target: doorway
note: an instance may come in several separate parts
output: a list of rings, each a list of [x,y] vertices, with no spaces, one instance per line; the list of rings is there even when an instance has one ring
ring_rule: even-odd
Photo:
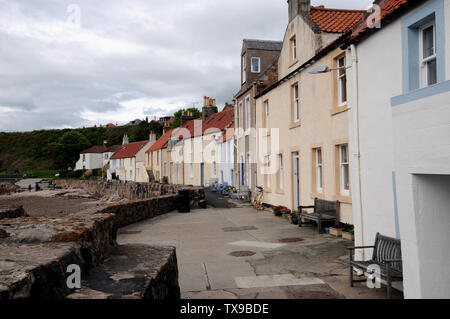
[[[299,177],[300,167],[300,163],[299,152],[295,152],[293,153],[292,154],[292,160],[293,166],[292,170],[293,182],[293,199],[294,209],[297,210],[300,205],[300,182]]]
[[[204,163],[201,163],[200,166],[200,186],[202,186],[203,188],[204,184]]]

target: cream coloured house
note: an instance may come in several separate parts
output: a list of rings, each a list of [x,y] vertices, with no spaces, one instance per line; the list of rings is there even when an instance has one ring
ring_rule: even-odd
[[[273,205],[283,205],[295,210],[301,205],[312,205],[315,197],[341,202],[340,222],[353,224],[351,190],[349,174],[347,95],[346,80],[346,62],[345,53],[339,47],[341,35],[362,19],[364,11],[331,9],[310,6],[310,2],[305,0],[289,0],[289,20],[278,65],[278,82],[256,95],[256,126],[258,130],[257,147],[258,163],[257,178],[259,185],[264,187],[264,202]],[[310,67],[325,64],[341,69],[323,74],[309,74]]]
[[[150,139],[146,141],[142,141],[124,144],[121,149],[112,156],[110,160],[110,166],[108,176],[114,176],[118,179],[125,181],[144,182],[149,182],[148,174],[145,166],[146,154],[146,150],[154,144],[156,140],[156,135],[153,133],[150,134]]]

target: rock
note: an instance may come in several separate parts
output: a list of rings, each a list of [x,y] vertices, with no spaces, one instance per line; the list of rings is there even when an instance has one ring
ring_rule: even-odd
[[[5,207],[0,207],[0,220],[8,218],[28,217],[28,215],[24,210],[22,206],[9,206]]]
[[[73,243],[57,244],[59,243],[41,244],[0,243],[0,299],[41,298],[47,298],[58,299],[62,298],[71,292],[66,283],[67,272],[66,271],[68,266],[74,264],[79,265],[83,272],[86,266],[80,254],[79,246]]]
[[[145,245],[125,245],[115,247],[111,253],[110,257],[107,259],[93,271],[83,278],[83,288],[68,296],[69,299],[171,299],[180,299],[180,288],[178,282],[178,271],[176,255],[174,247],[153,247]]]

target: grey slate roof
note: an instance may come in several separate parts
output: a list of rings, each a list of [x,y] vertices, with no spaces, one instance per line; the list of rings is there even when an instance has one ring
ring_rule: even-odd
[[[280,41],[260,40],[248,39],[244,39],[243,42],[247,49],[263,50],[274,51],[281,51],[283,44],[284,43]]]

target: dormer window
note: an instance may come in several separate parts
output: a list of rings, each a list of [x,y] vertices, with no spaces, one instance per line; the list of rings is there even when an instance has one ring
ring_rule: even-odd
[[[251,72],[254,73],[260,73],[260,58],[258,57],[252,57],[251,60]]]

